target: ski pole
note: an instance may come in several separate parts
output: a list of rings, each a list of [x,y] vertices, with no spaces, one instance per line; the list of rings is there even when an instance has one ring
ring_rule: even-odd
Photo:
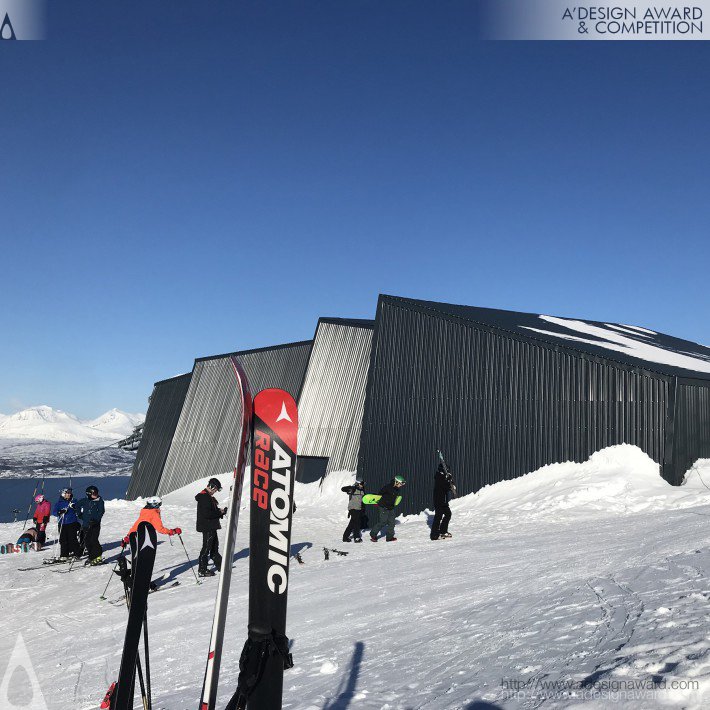
[[[101,601],[106,599],[106,594],[111,581],[112,581],[114,575],[118,566],[118,558],[117,560],[112,571],[107,584],[104,590],[102,595],[100,597]]]
[[[147,605],[146,607],[146,611],[144,615],[143,625],[144,647],[144,657],[146,681],[147,706],[147,710],[152,710],[151,682],[149,656],[148,632],[147,617]]]
[[[23,532],[26,528],[28,519],[29,519],[31,512],[32,505],[37,494],[37,490],[39,486],[39,479],[35,486],[34,493],[33,491],[32,497],[24,523],[23,528]]]
[[[200,584],[200,582],[194,570],[193,564],[190,558],[180,534],[178,536],[185,552],[188,562],[198,585]]]

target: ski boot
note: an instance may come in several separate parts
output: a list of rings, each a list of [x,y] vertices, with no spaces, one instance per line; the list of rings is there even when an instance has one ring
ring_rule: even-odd
[[[363,542],[362,538],[358,537],[359,538],[355,538],[354,541],[356,543],[361,543]]]
[[[452,537],[452,534],[447,532],[445,533],[440,534],[440,538],[443,539],[447,539]]]
[[[199,570],[198,573],[198,577],[214,577],[216,573],[210,570]]]
[[[376,537],[370,536],[370,540],[375,543],[379,541],[378,540]]]
[[[97,566],[103,564],[103,560],[101,555],[98,556],[90,560],[88,560],[88,565],[91,566]]]
[[[389,542],[397,541],[397,538],[395,537],[391,537],[393,538],[387,538],[386,541]]]

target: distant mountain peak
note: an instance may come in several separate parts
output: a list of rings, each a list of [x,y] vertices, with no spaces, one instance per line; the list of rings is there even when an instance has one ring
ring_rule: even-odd
[[[47,405],[38,405],[26,408],[11,415],[0,415],[0,439],[27,439],[62,442],[82,443],[100,440],[119,439],[131,433],[134,428],[144,420],[144,415],[126,413],[115,407],[94,420],[82,421],[74,415]]]

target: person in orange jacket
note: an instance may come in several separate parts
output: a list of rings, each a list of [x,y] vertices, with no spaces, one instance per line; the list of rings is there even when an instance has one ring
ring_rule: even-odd
[[[146,498],[146,505],[141,511],[138,518],[122,541],[122,548],[129,544],[131,534],[137,532],[138,527],[141,522],[145,522],[149,523],[155,528],[156,532],[170,536],[177,534],[178,536],[182,532],[180,528],[175,528],[171,529],[164,526],[160,512],[160,506],[163,504],[161,498],[157,496]]]

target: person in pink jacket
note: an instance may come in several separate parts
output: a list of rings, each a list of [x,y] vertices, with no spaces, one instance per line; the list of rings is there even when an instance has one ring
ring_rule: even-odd
[[[52,507],[50,501],[46,500],[43,494],[40,494],[35,497],[35,502],[37,505],[33,517],[36,527],[39,532],[38,539],[38,550],[45,543],[46,537],[46,527],[50,519]]]

